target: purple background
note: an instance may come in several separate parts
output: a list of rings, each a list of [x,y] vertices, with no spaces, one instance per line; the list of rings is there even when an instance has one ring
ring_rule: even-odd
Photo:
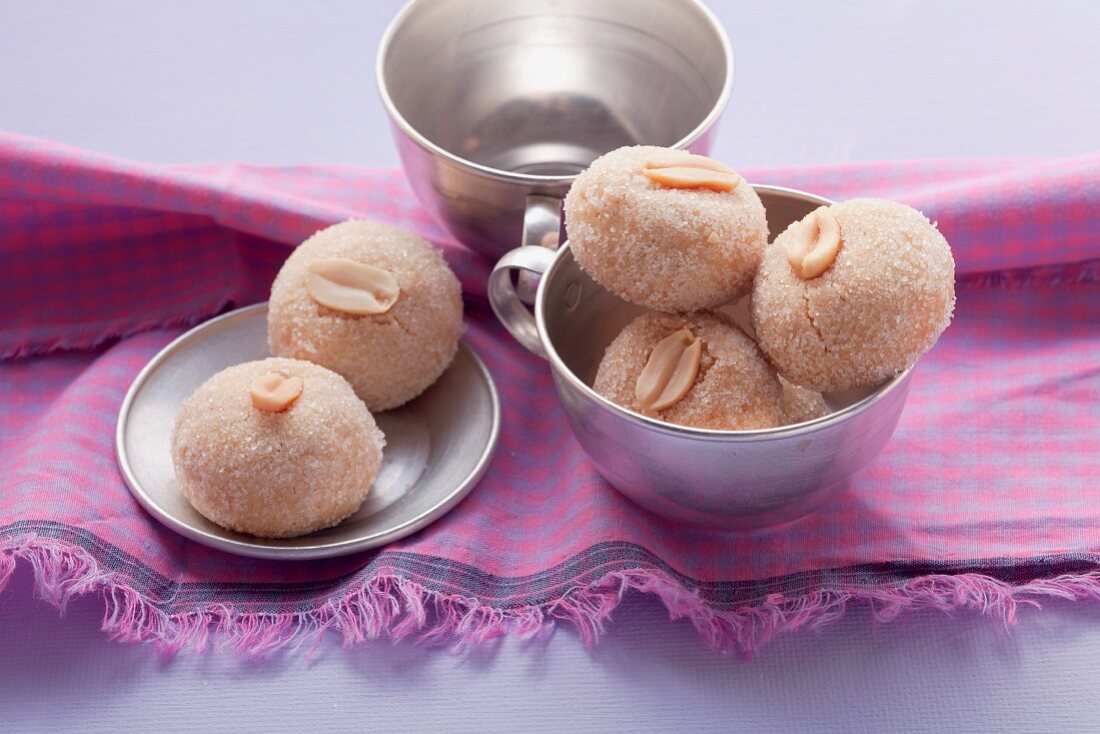
[[[353,728],[467,731],[737,729],[793,731],[1095,730],[1100,711],[1100,605],[1051,604],[1043,612],[1024,608],[1019,626],[1007,632],[976,615],[911,614],[890,625],[874,625],[866,609],[854,609],[839,624],[781,637],[751,663],[706,652],[688,624],[667,622],[660,606],[640,596],[627,599],[601,646],[587,652],[571,631],[532,645],[510,640],[460,656],[385,641],[343,651],[335,639],[315,651],[258,663],[227,653],[164,660],[148,647],[110,643],[98,629],[102,601],[79,599],[60,620],[54,608],[33,599],[30,572],[22,567],[0,599],[0,731],[219,731]],[[397,157],[373,85],[373,55],[380,34],[400,2],[194,2],[172,6],[143,2],[74,3],[0,1],[0,128],[157,163],[237,159],[262,164],[321,162],[394,167]],[[710,2],[729,31],[738,62],[733,101],[720,129],[715,155],[741,167],[880,159],[1071,154],[1100,148],[1100,50],[1095,41],[1100,9],[1095,3],[970,2],[744,3]]]

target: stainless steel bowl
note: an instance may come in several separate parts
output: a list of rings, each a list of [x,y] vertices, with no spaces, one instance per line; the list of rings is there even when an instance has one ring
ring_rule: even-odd
[[[805,515],[845,488],[850,477],[874,458],[892,436],[908,393],[911,374],[909,370],[875,388],[824,396],[833,412],[823,418],[787,427],[748,431],[717,431],[675,426],[629,411],[596,394],[590,387],[607,344],[643,309],[619,299],[592,280],[576,264],[567,245],[555,252],[538,247],[521,247],[506,254],[496,265],[489,282],[489,298],[500,320],[520,343],[549,361],[555,384],[573,431],[601,474],[624,495],[657,514],[693,524],[734,529],[776,524]],[[773,235],[828,201],[822,197],[779,187],[757,186]],[[516,295],[513,274],[518,271],[541,275],[533,316]]]
[[[712,14],[695,0],[413,0],[393,20],[380,45],[376,66],[378,87],[393,124],[398,151],[411,186],[429,211],[470,249],[495,257],[520,244],[556,247],[559,241],[561,202],[575,175],[597,157],[623,145],[648,144],[708,152],[711,131],[728,100],[734,64],[726,34]]]

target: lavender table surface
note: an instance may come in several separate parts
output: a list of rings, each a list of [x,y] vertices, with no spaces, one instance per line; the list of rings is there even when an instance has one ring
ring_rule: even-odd
[[[102,601],[85,597],[63,615],[32,597],[31,572],[22,567],[0,599],[0,731],[275,731],[292,730],[603,731],[733,730],[770,731],[1097,731],[1100,725],[1100,604],[1057,604],[1022,611],[1020,626],[1007,631],[978,616],[916,612],[888,625],[875,625],[866,609],[854,609],[839,623],[779,638],[751,662],[707,652],[687,624],[668,622],[661,607],[645,597],[628,598],[600,646],[588,651],[568,629],[534,645],[510,640],[462,656],[384,641],[344,651],[333,639],[314,652],[258,662],[223,653],[162,658],[151,648],[107,642],[99,628]],[[164,4],[113,1],[96,4],[0,0],[0,128],[148,161],[183,162],[236,159],[261,164],[320,162],[397,166],[383,110],[372,87],[373,52],[399,1],[309,4],[248,0]],[[730,33],[739,66],[732,105],[721,127],[716,155],[741,167],[927,157],[1064,155],[1100,149],[1100,5],[1088,2],[969,2],[893,0],[828,4],[805,0],[769,4],[711,0]]]

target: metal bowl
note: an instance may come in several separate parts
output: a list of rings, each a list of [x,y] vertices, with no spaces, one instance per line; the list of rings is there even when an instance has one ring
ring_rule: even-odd
[[[462,343],[454,361],[437,382],[418,398],[399,408],[374,415],[387,440],[380,473],[361,509],[336,526],[297,538],[267,539],[237,533],[218,526],[199,514],[185,499],[176,482],[170,451],[171,433],[183,400],[213,374],[236,363],[269,357],[266,340],[266,304],[258,304],[210,320],[182,335],[158,353],[135,379],[122,404],[117,425],[116,448],[119,467],[133,495],[148,512],[174,531],[205,545],[240,555],[288,560],[339,556],[379,546],[415,532],[445,514],[472,490],[489,466],[499,436],[500,408],[495,386],[487,369],[469,347]]]
[[[578,267],[567,244],[556,252],[541,247],[521,247],[505,255],[495,267],[489,283],[490,300],[499,318],[519,342],[549,361],[554,382],[574,433],[600,473],[626,497],[660,515],[696,525],[736,529],[778,524],[805,515],[844,489],[851,476],[874,459],[892,435],[909,391],[911,370],[873,388],[824,395],[832,413],[814,421],[772,429],[745,431],[717,431],[672,425],[625,409],[596,394],[590,387],[605,349],[622,328],[644,310],[609,293]],[[755,186],[767,211],[770,232],[775,234],[829,200],[811,194],[778,187]],[[515,270],[541,274],[533,316],[517,297],[512,277]]]

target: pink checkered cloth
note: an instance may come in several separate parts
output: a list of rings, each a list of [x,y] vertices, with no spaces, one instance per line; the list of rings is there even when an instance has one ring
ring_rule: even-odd
[[[335,629],[350,643],[385,635],[469,644],[507,632],[534,636],[565,620],[593,640],[627,590],[656,594],[674,617],[687,617],[715,648],[750,650],[776,633],[837,618],[850,603],[870,604],[880,620],[917,606],[975,609],[1012,622],[1017,606],[1050,597],[1100,598],[1100,154],[1057,160],[942,161],[747,171],[751,180],[797,187],[840,199],[867,194],[906,201],[934,217],[954,247],[959,277],[955,322],[915,371],[911,395],[893,440],[843,497],[808,518],[779,527],[729,535],[684,527],[651,515],[623,499],[597,475],[567,428],[545,363],[523,351],[496,323],[484,299],[489,262],[461,248],[424,214],[399,173],[336,166],[264,168],[235,164],[180,166],[142,165],[9,134],[0,138],[0,461],[0,589],[20,561],[33,565],[38,592],[59,604],[74,594],[98,593],[106,600],[105,629],[120,640],[154,640],[166,649],[224,643],[257,653]],[[429,528],[378,551],[322,562],[271,562],[236,557],[194,544],[158,524],[130,497],[114,461],[113,428],[122,397],[140,368],[185,327],[228,309],[262,300],[289,248],[322,226],[351,217],[379,219],[414,230],[441,246],[465,287],[469,341],[495,375],[503,401],[503,440],[487,476],[460,506]]]

